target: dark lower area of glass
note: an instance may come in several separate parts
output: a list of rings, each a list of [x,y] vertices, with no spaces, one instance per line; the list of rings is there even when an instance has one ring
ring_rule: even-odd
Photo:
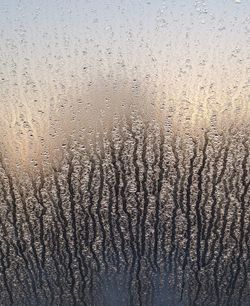
[[[136,120],[116,126],[107,134],[97,136],[86,145],[80,142],[71,142],[64,147],[62,156],[51,163],[50,170],[44,171],[42,166],[37,166],[33,173],[13,173],[1,159],[0,270],[0,305],[6,305],[155,305],[249,305],[250,298],[249,277],[250,246],[249,237],[250,232],[249,155],[248,129],[230,129],[220,132],[215,129],[202,130],[198,136],[173,134],[168,127],[164,128],[153,123]]]

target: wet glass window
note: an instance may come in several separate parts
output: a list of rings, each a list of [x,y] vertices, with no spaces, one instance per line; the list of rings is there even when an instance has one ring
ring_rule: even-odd
[[[250,117],[250,2],[246,0],[177,0],[164,1],[156,0],[70,0],[0,0],[0,7],[0,301],[0,305],[53,305],[115,306],[250,305],[250,155],[249,151]]]

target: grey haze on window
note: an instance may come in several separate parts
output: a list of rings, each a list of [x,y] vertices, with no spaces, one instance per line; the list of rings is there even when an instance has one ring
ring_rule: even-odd
[[[83,0],[61,1],[2,0],[0,4],[0,117],[0,305],[84,305],[88,306],[145,305],[249,305],[250,224],[249,125],[250,36],[249,1],[201,1],[87,1]]]

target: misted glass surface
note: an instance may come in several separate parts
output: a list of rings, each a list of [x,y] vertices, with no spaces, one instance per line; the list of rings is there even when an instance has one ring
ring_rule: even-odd
[[[249,153],[250,115],[250,0],[199,1],[83,0],[0,0],[0,201],[0,305],[66,305],[103,306],[250,305],[250,157]]]

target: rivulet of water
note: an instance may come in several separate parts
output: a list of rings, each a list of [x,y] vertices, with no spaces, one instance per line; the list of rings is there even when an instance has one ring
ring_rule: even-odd
[[[61,155],[54,159],[49,170],[44,171],[42,165],[34,166],[33,172],[23,170],[21,177],[10,169],[1,158],[1,205],[0,228],[1,237],[0,280],[1,291],[0,300],[2,305],[192,305],[248,305],[249,299],[249,211],[249,131],[243,127],[222,132],[212,128],[202,131],[198,137],[169,133],[169,129],[149,120],[145,120],[138,114],[118,121],[106,134],[97,134],[86,144],[70,141],[63,147]]]

